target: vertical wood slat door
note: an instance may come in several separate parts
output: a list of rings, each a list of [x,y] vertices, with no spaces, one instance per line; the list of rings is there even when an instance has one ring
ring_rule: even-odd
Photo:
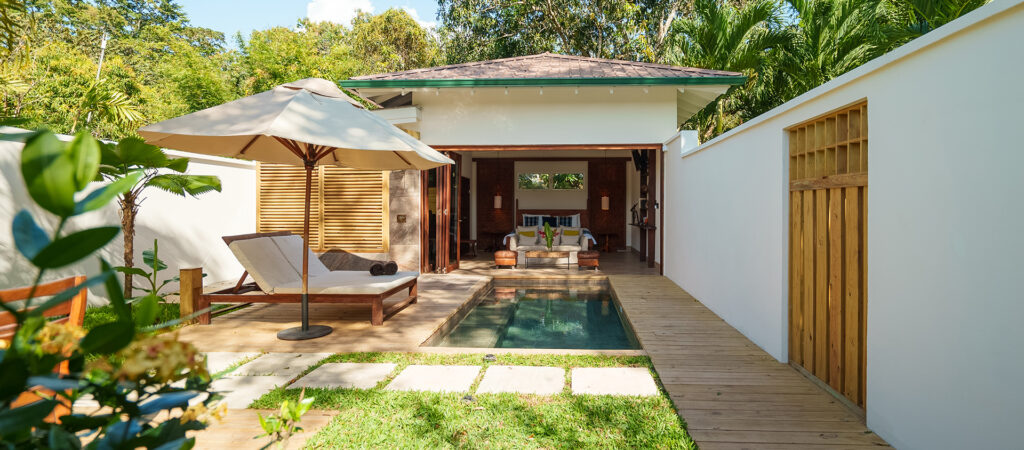
[[[790,360],[860,407],[865,407],[866,318],[867,178],[868,137],[867,128],[867,102],[862,102],[788,128],[790,168],[789,349]]]
[[[319,166],[314,169],[310,217],[310,248],[319,251],[338,249],[351,252],[372,253],[388,252],[389,242],[388,212],[389,208],[389,178],[386,172],[359,170],[330,166]],[[301,235],[303,229],[305,173],[302,166],[272,164],[259,164],[258,177],[258,195],[257,228],[259,232],[288,231]]]

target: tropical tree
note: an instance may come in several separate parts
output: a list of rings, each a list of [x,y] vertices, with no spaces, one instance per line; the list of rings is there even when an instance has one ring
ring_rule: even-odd
[[[816,87],[861,65],[884,52],[886,45],[879,26],[883,20],[880,1],[875,0],[787,0],[797,19],[792,45],[782,55],[778,64],[786,77],[788,85],[787,98],[791,98]]]
[[[362,72],[366,73],[398,71],[431,66],[439,62],[440,50],[436,37],[428,30],[419,25],[405,10],[392,8],[378,15],[361,13],[353,21],[351,30],[347,36],[353,55],[359,61],[363,62]]]
[[[142,121],[142,115],[129,97],[123,93],[113,89],[106,79],[101,78],[92,83],[84,93],[79,104],[78,112],[71,127],[71,133],[75,132],[81,120],[87,126],[93,119],[109,121],[119,125],[130,126]]]
[[[132,274],[134,249],[135,224],[144,189],[152,187],[180,196],[197,196],[207,192],[221,190],[221,183],[217,176],[193,175],[186,174],[189,162],[188,158],[170,158],[158,147],[147,144],[137,138],[127,138],[116,144],[106,144],[102,146],[99,172],[104,179],[115,182],[138,173],[142,173],[129,189],[120,194],[118,198],[124,246],[124,267],[128,268],[124,273],[124,297],[132,298]]]
[[[920,36],[961,16],[987,3],[990,0],[887,0],[884,5],[886,9],[886,15],[891,22],[891,26],[887,31],[887,38],[894,47]]]
[[[740,72],[748,76],[748,83],[743,89],[753,89],[770,67],[769,55],[773,55],[790,44],[792,38],[789,32],[780,27],[779,4],[773,0],[754,0],[740,7],[718,0],[695,0],[692,15],[674,22],[668,46],[666,58],[668,62],[679,65]],[[696,115],[688,125],[702,131],[704,137],[720,134],[726,129],[738,125],[740,118],[728,110],[736,110],[737,93],[735,89],[718,99]]]

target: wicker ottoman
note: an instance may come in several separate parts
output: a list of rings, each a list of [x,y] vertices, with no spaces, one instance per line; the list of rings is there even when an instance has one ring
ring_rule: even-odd
[[[578,266],[582,268],[583,267],[593,267],[596,271],[599,267],[599,259],[600,253],[597,251],[582,251],[578,253]]]
[[[494,259],[496,267],[509,266],[513,268],[517,265],[517,259],[518,253],[514,251],[506,250],[499,250],[494,253]]]

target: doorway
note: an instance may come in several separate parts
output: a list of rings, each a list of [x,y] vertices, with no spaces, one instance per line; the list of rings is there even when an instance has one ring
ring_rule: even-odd
[[[425,272],[448,273],[459,268],[459,249],[461,222],[460,204],[461,178],[461,156],[453,153],[445,153],[456,163],[421,172],[423,188],[421,192],[422,227],[424,231],[421,237],[421,270]]]

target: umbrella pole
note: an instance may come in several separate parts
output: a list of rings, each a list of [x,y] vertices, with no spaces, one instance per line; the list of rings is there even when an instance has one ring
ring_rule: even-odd
[[[312,176],[315,161],[305,161],[306,176],[305,189],[305,211],[303,235],[301,312],[301,326],[284,330],[278,333],[278,338],[284,340],[302,340],[318,338],[332,333],[332,327],[320,325],[310,326],[308,314],[308,270],[310,214],[311,204]]]

